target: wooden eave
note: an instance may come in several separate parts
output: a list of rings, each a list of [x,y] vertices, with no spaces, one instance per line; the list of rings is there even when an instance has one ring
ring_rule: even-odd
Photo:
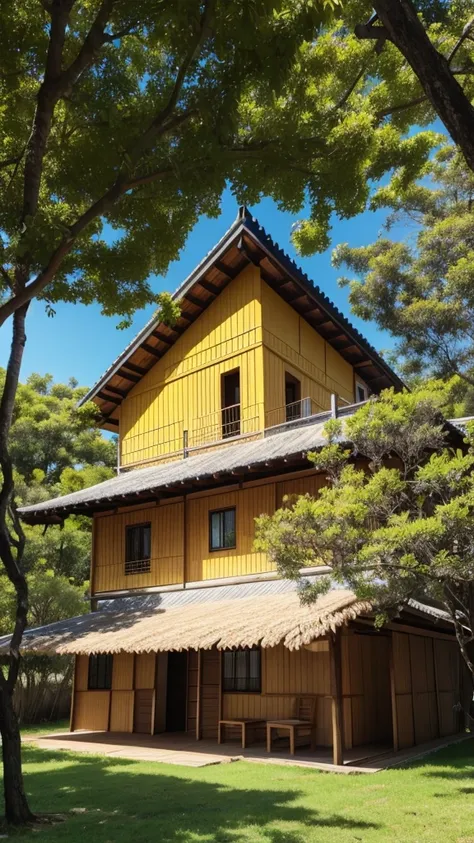
[[[377,353],[319,289],[314,287],[307,277],[264,231],[245,209],[241,209],[237,220],[218,244],[175,293],[174,298],[181,302],[181,315],[174,327],[150,322],[90,391],[83,401],[93,400],[101,410],[101,426],[114,431],[118,426],[117,411],[127,394],[197,319],[235,277],[250,263],[258,266],[264,281],[273,289],[356,370],[375,394],[390,386],[403,387],[402,382]]]

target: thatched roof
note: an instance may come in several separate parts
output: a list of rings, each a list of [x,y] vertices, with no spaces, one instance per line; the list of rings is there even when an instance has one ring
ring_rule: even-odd
[[[151,602],[138,610],[125,609],[100,611],[26,632],[22,650],[29,652],[53,654],[84,654],[130,652],[140,653],[177,650],[206,649],[216,646],[220,649],[259,645],[266,648],[282,644],[290,650],[295,650],[355,619],[358,615],[370,612],[370,604],[360,600],[349,590],[334,590],[318,599],[311,607],[302,606],[293,584],[292,590],[285,593],[269,593],[237,599],[207,600],[164,608],[158,603]],[[9,637],[0,640],[0,653],[8,651]]]

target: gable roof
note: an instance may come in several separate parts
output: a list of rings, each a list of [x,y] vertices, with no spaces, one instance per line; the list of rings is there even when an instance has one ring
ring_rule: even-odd
[[[262,278],[310,324],[344,359],[357,368],[374,393],[391,386],[401,389],[403,382],[377,352],[327,297],[271,238],[246,208],[242,206],[235,221],[216,245],[173,294],[173,298],[182,302],[181,315],[173,329],[153,317],[111,365],[81,401],[93,400],[101,409],[103,426],[115,431],[118,424],[113,413],[129,392],[213,301],[226,286],[251,262],[259,267]]]

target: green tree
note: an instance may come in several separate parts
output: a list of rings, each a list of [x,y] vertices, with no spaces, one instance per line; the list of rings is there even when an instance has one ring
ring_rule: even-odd
[[[397,340],[392,356],[394,362],[411,381],[424,376],[448,379],[455,375],[463,382],[466,410],[471,410],[474,404],[474,249],[473,221],[474,176],[465,163],[461,154],[452,146],[446,146],[426,165],[422,181],[405,185],[395,176],[388,185],[379,189],[372,200],[372,207],[388,209],[387,231],[395,224],[404,224],[405,239],[395,241],[384,235],[368,246],[354,248],[342,243],[333,253],[333,263],[338,267],[345,265],[357,278],[342,277],[338,283],[349,287],[352,310],[361,318],[373,320]]]
[[[439,408],[446,400],[446,387],[438,383],[411,393],[394,394],[392,390],[385,391],[379,399],[370,401],[345,421],[333,420],[325,427],[329,444],[310,456],[315,468],[326,473],[328,482],[315,499],[308,495],[289,501],[273,515],[257,519],[257,546],[268,553],[281,575],[300,582],[302,600],[310,603],[334,584],[347,584],[363,599],[371,601],[380,624],[391,617],[412,598],[430,598],[441,603],[453,622],[460,651],[474,680],[474,667],[471,647],[474,637],[474,450],[472,437],[468,437],[469,448],[450,447],[447,432]],[[312,582],[301,580],[300,568],[318,564],[330,565],[331,573]]]
[[[333,20],[334,0],[240,0],[230,3],[219,0],[147,0],[138,4],[117,0],[14,0],[3,7],[0,40],[0,94],[3,119],[0,128],[0,280],[1,284],[0,325],[12,316],[12,348],[0,404],[0,556],[19,598],[7,677],[0,673],[0,729],[3,738],[7,818],[17,823],[31,818],[21,779],[19,735],[12,715],[11,696],[18,670],[19,648],[28,610],[27,585],[20,566],[25,541],[13,506],[13,465],[9,449],[9,434],[26,335],[25,320],[30,300],[39,296],[51,314],[57,301],[99,302],[105,314],[130,315],[137,308],[154,301],[167,321],[175,320],[178,310],[167,295],[156,296],[149,282],[150,272],[164,273],[200,214],[216,215],[223,187],[228,184],[241,201],[253,202],[265,193],[296,214],[309,198],[311,219],[294,234],[301,249],[326,248],[330,215],[352,216],[365,207],[372,183],[396,167],[408,181],[414,179],[437,139],[430,132],[404,137],[406,125],[427,123],[437,111],[472,167],[472,108],[470,104],[470,42],[439,3],[422,3],[430,31],[419,21],[409,0],[375,1],[382,29],[374,35],[373,24],[358,31],[367,40],[359,41],[349,30],[371,14],[371,3],[346,1],[342,20]],[[471,4],[461,3],[463,20]]]

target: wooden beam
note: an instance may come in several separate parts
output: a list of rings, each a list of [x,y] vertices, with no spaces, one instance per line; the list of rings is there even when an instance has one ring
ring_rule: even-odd
[[[155,329],[152,333],[152,335],[160,341],[168,345],[172,345],[173,343],[173,339],[164,334],[160,331]]]
[[[72,680],[71,699],[70,712],[69,731],[72,732],[74,731],[74,715],[76,686],[76,682],[77,662],[78,657],[77,654],[74,658],[74,664]]]
[[[354,364],[354,368],[358,369],[368,367],[375,367],[373,361],[369,360],[365,360]]]
[[[198,660],[197,683],[197,696],[196,719],[196,740],[201,740],[201,684],[202,662],[202,651],[200,648],[198,651]]]
[[[123,372],[123,371],[124,370],[120,369],[117,374],[121,377],[130,381],[134,383],[138,383],[140,380],[140,378],[127,372]]]
[[[117,388],[109,384],[107,384],[104,388],[122,398],[124,398],[127,396],[127,392],[125,390]]]
[[[111,403],[116,405],[117,406],[121,404],[121,401],[119,400],[115,397],[107,395],[104,391],[100,391],[97,393],[97,397],[103,400]]]
[[[160,350],[146,342],[144,342],[141,347],[148,353],[156,357],[157,358],[161,358],[163,353]]]
[[[394,661],[393,642],[393,634],[390,635],[389,654],[390,684],[391,694],[392,724],[393,744],[393,748],[396,753],[399,749],[399,739],[398,718],[396,692],[395,669]]]
[[[200,299],[196,296],[190,293],[186,293],[184,297],[187,300],[192,304],[200,308],[201,309],[208,303]]]
[[[199,281],[200,286],[209,292],[216,296],[220,293],[224,286],[218,287],[206,279],[202,279],[204,280]]]
[[[200,314],[195,314],[195,315],[188,313],[184,311],[181,311],[180,318],[182,318],[189,322],[194,322],[197,317]]]
[[[135,373],[142,376],[146,374],[148,370],[145,368],[141,366],[139,366],[129,361],[126,362],[122,364],[122,368],[126,368]]]
[[[339,627],[335,633],[331,635],[329,639],[330,649],[330,670],[331,692],[332,727],[333,743],[333,764],[339,766],[343,765],[343,714],[342,691],[341,648],[341,630]]]
[[[214,262],[215,268],[224,275],[232,281],[242,269],[239,269],[227,266],[226,264],[219,260]]]

